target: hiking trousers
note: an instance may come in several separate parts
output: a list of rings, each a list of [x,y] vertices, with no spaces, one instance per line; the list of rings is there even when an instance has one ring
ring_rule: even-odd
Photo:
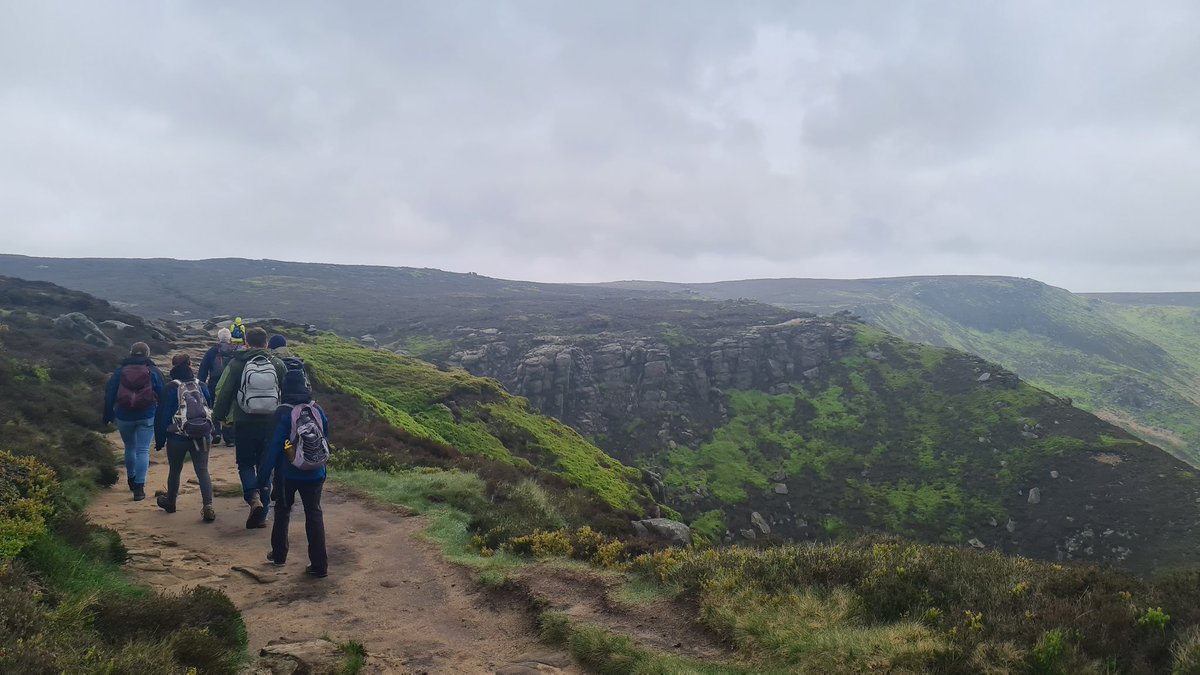
[[[247,504],[252,502],[257,491],[257,479],[258,467],[266,454],[271,435],[274,430],[274,419],[268,416],[262,420],[257,419],[241,421],[234,425],[235,447],[235,456],[244,497]],[[269,507],[270,485],[259,494],[264,507]]]
[[[189,454],[196,475],[204,505],[211,505],[213,501],[213,491],[208,466],[210,443],[208,439],[196,441],[169,436],[166,443],[166,447],[169,469],[167,485],[167,498],[171,505],[175,505],[179,489],[181,474],[185,460]]]
[[[309,561],[314,572],[321,573],[327,572],[328,564],[323,517],[320,501],[324,479],[307,481],[283,479],[281,489],[277,489],[275,519],[271,535],[272,551],[272,558],[279,563],[285,562],[289,551],[288,530],[291,512],[298,493],[303,506]]]
[[[150,447],[154,439],[154,418],[149,418],[140,420],[114,420],[124,444],[124,455],[127,478],[132,490],[133,485],[144,485],[148,471]]]

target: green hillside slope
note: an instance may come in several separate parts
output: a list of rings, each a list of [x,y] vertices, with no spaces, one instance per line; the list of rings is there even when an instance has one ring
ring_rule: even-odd
[[[1200,397],[1196,383],[1200,375],[1200,338],[1195,330],[1199,309],[1156,307],[1158,295],[1112,294],[1096,296],[1137,304],[1120,304],[1077,295],[1033,280],[1002,277],[915,277],[907,278],[856,280],[777,279],[669,286],[674,292],[719,299],[746,297],[796,310],[823,312],[847,310],[892,333],[911,340],[960,349],[999,363],[1026,379],[1095,412],[1160,445],[1194,465],[1200,465]],[[1173,297],[1190,294],[1160,294]]]
[[[474,377],[462,372],[443,372],[417,359],[365,349],[337,337],[323,336],[296,347],[321,385],[352,395],[402,433],[412,442],[507,464],[531,475],[544,471],[587,493],[616,512],[640,517],[653,509],[653,501],[640,480],[640,473],[609,457],[570,428],[530,410],[526,401],[508,394],[495,381]]]

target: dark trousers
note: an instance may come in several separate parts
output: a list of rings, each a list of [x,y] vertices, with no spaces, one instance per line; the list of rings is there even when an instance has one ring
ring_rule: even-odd
[[[241,421],[234,426],[235,438],[235,457],[241,483],[243,488],[244,498],[248,504],[252,501],[257,482],[257,470],[266,453],[273,427],[273,419]],[[264,507],[270,498],[270,485],[260,494]]]
[[[166,444],[169,469],[167,487],[167,497],[171,505],[175,505],[180,485],[180,477],[186,458],[190,455],[199,485],[203,504],[210,505],[214,499],[208,466],[210,443],[209,439],[199,440],[185,439],[169,435]]]
[[[281,489],[276,490],[275,517],[271,536],[273,560],[280,563],[286,561],[289,549],[288,532],[291,511],[298,493],[303,506],[309,559],[311,567],[317,572],[327,572],[328,564],[323,517],[320,501],[324,479],[312,481],[300,481],[283,479]]]

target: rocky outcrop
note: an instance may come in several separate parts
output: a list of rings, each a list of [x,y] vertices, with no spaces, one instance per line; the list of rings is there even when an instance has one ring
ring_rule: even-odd
[[[633,526],[637,536],[660,540],[672,546],[686,547],[692,544],[692,530],[686,525],[680,522],[665,518],[655,518],[644,520],[634,521]]]
[[[692,442],[725,419],[725,390],[753,389],[777,393],[787,391],[790,385],[818,375],[821,365],[849,354],[854,346],[854,328],[844,320],[824,318],[799,318],[781,324],[732,329],[706,343],[693,339],[672,342],[668,337],[603,334],[595,336],[511,336],[494,329],[468,330],[447,365],[461,367],[475,375],[497,378],[512,393],[526,397],[535,408],[572,426],[585,435],[605,437],[616,442],[608,445],[620,457],[619,445],[650,443],[665,449]]]
[[[89,344],[103,348],[112,347],[113,341],[91,319],[81,312],[70,312],[54,319],[54,325],[59,330],[77,337]]]

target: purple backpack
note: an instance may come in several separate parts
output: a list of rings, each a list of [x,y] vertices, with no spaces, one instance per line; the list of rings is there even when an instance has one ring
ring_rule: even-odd
[[[292,433],[285,448],[289,461],[293,467],[303,471],[315,470],[325,466],[330,456],[330,449],[322,426],[320,409],[314,402],[292,405],[291,415]]]
[[[175,381],[178,394],[178,407],[168,432],[182,435],[194,440],[211,437],[214,429],[211,409],[207,406],[203,393],[195,379],[187,382]]]

